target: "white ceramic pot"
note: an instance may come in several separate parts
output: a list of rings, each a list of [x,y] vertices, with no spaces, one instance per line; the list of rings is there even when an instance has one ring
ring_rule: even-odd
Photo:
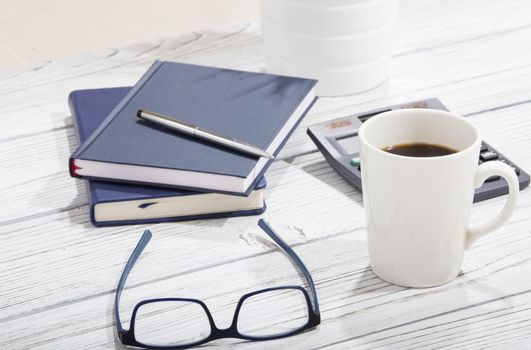
[[[351,0],[339,1],[321,0],[317,1],[305,0],[265,0],[262,2],[261,19],[282,27],[289,28],[293,31],[311,36],[323,36],[321,37],[348,35],[378,27],[395,19],[398,0]]]
[[[318,79],[317,94],[323,96],[345,95],[367,90],[383,82],[387,78],[398,0],[262,0],[262,30],[268,71],[280,74],[299,76]]]
[[[271,23],[264,19],[262,25],[265,53],[298,64],[302,63],[308,66],[325,66],[329,68],[335,68],[339,66],[347,66],[372,61],[390,54],[392,43],[394,24],[393,20],[371,29],[346,35],[325,37],[321,36],[311,36],[290,30]]]
[[[286,61],[278,57],[270,57],[267,59],[268,63],[268,70],[273,73],[290,76],[304,77],[318,79],[319,81],[316,88],[316,94],[319,96],[341,96],[365,91],[380,84],[387,78],[388,74],[390,55],[384,55],[382,58],[363,63],[334,68],[330,68],[326,66],[308,66],[301,63],[297,64]]]

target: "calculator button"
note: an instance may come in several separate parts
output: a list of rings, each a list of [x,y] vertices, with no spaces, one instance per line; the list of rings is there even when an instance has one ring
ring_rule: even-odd
[[[484,143],[482,141],[480,151],[483,152],[487,150],[488,148],[488,146]]]
[[[496,152],[492,151],[486,151],[480,153],[480,159],[483,161],[488,161],[493,160],[498,158],[498,154]]]
[[[354,167],[358,167],[359,169],[360,163],[360,158],[358,157],[353,157],[352,159],[351,157],[350,164]]]
[[[497,176],[492,176],[486,179],[485,182],[490,182],[495,181],[500,179],[500,176],[495,175]]]

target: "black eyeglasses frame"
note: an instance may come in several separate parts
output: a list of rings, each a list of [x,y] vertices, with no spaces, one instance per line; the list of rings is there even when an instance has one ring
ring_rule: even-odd
[[[300,271],[308,284],[311,293],[311,297],[304,287],[296,285],[282,286],[263,289],[247,293],[240,298],[235,311],[231,325],[224,330],[217,327],[210,311],[204,302],[198,299],[186,298],[156,298],[143,300],[136,304],[132,313],[129,330],[124,329],[119,316],[119,301],[127,278],[132,268],[153,235],[149,230],[145,231],[134,250],[123,271],[116,290],[114,314],[116,327],[119,340],[125,345],[149,349],[172,350],[179,350],[194,347],[217,339],[232,338],[254,341],[274,340],[295,335],[317,327],[321,320],[319,306],[314,283],[309,271],[301,260],[288,244],[281,239],[265,220],[259,219],[258,226],[267,233],[286,254]],[[135,321],[138,310],[141,306],[151,303],[172,301],[196,303],[204,310],[210,325],[210,334],[206,337],[197,341],[184,344],[163,346],[147,344],[137,341],[135,334]],[[261,293],[266,293],[280,290],[296,290],[303,293],[308,313],[308,321],[299,328],[283,333],[267,336],[252,336],[241,333],[238,329],[238,317],[242,306],[247,299]]]

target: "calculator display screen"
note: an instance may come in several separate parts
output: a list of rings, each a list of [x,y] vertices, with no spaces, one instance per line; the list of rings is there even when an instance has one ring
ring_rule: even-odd
[[[346,153],[350,154],[357,153],[359,150],[359,142],[356,137],[356,135],[347,135],[349,136],[344,136],[340,138],[336,138],[336,140],[345,151]]]

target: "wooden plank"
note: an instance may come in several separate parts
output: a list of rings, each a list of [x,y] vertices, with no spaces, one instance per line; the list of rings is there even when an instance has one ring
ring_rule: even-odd
[[[77,143],[72,129],[61,129],[50,133],[46,133],[30,138],[19,138],[4,143],[2,151],[5,158],[3,162],[6,171],[0,187],[4,199],[0,204],[0,222],[9,222],[23,218],[57,212],[79,207],[87,204],[86,192],[83,181],[70,178],[67,169],[67,160],[70,153]],[[528,117],[530,103],[473,115],[469,117],[480,129],[485,139],[526,170],[531,171],[531,166],[526,163],[529,158],[528,133],[521,130],[531,130],[531,121]],[[315,146],[306,135],[302,126],[288,142],[287,148],[315,150]],[[454,96],[472,94],[475,90],[473,86],[464,91],[458,90]],[[479,111],[483,106],[482,101],[486,101],[488,97],[483,100],[477,100],[475,107]],[[290,153],[282,151],[280,158],[289,159]],[[266,177],[275,177],[274,169],[267,172]],[[34,151],[33,144],[39,144],[39,152]],[[471,113],[470,103],[463,109]],[[500,126],[500,119],[505,121]]]
[[[361,111],[383,105],[432,96],[438,96],[444,101],[449,100],[448,106],[456,112],[466,114],[494,108],[505,105],[517,104],[528,100],[529,86],[528,82],[531,75],[531,67],[524,66],[521,70],[504,72],[485,77],[478,73],[475,78],[451,85],[437,86],[430,89],[425,89],[417,87],[401,92],[395,97],[380,97],[385,95],[382,90],[387,88],[383,86],[363,95],[371,102],[359,105],[359,102],[349,105],[356,97],[351,97],[340,99],[322,99],[294,134],[283,152],[282,157],[287,157],[316,150],[314,146],[309,143],[304,131],[308,125],[342,115]],[[23,150],[32,151],[30,155],[22,154],[14,161],[24,162],[29,169],[20,169],[25,172],[22,177],[17,173],[11,172],[12,179],[23,182],[35,174],[33,160],[37,158],[44,161],[49,161],[46,157],[40,156],[47,150],[42,148],[52,144],[56,138],[57,148],[56,152],[61,152],[68,148],[68,153],[74,148],[76,143],[71,128],[60,127],[51,134],[37,134],[30,140],[20,140],[9,138],[4,142],[5,148],[2,152],[2,157],[8,157]],[[431,70],[436,70],[435,65],[426,68],[416,76],[402,76],[402,80],[422,81],[421,76],[427,74]],[[26,129],[28,124],[19,122],[21,115],[7,117],[8,122]],[[475,58],[469,62],[460,62],[459,66],[463,66],[463,71],[472,71],[468,65],[476,64]],[[12,186],[11,179],[6,179],[2,187]],[[34,143],[40,143],[39,150],[35,150],[30,146]],[[420,65],[409,62],[405,66],[415,66],[418,71]],[[63,122],[70,123],[66,112],[63,117]],[[515,56],[516,52],[509,52],[507,59],[513,62],[517,60],[510,60],[509,55]],[[440,79],[447,79],[449,75],[440,73]],[[62,162],[64,158],[55,157],[55,163]],[[426,57],[420,61],[430,62],[434,61]],[[455,47],[448,51],[453,54]],[[14,152],[10,145],[17,148]],[[58,155],[53,151],[50,156]],[[464,108],[460,108],[460,104],[464,104]],[[43,176],[49,176],[48,172]]]
[[[2,271],[10,274],[3,279],[10,288],[5,291],[6,296],[17,290],[26,289],[24,276],[31,274],[42,275],[43,280],[33,277],[34,288],[44,294],[37,297],[32,293],[26,294],[33,300],[38,300],[40,305],[46,305],[46,296],[55,301],[58,292],[66,282],[62,280],[47,284],[52,290],[42,289],[41,285],[46,279],[46,271],[51,268],[58,272],[67,261],[66,270],[60,275],[66,277],[75,292],[87,292],[83,280],[74,283],[71,269],[84,269],[90,261],[98,261],[104,257],[91,255],[85,252],[101,247],[116,246],[131,248],[130,232],[140,232],[144,226],[124,227],[93,230],[87,223],[86,207],[8,225],[1,228],[4,244],[1,254]],[[363,228],[363,213],[360,205],[361,196],[329,169],[326,163],[316,154],[295,158],[292,163],[277,162],[270,171],[270,186],[267,191],[267,200],[270,206],[265,215],[278,225],[282,225],[282,231],[298,233],[303,232],[303,237],[309,237],[313,235],[339,233]],[[215,220],[202,223],[195,222],[176,224],[154,225],[165,232],[171,231],[195,238],[209,236],[212,232],[224,232],[223,226],[227,225],[231,229],[235,225],[248,225],[255,222],[256,218],[240,218],[225,220]],[[507,145],[515,153],[524,155],[525,137],[509,123],[505,126],[511,132],[504,139],[515,142]],[[476,204],[474,210],[475,216],[481,219],[486,217],[503,202],[503,197],[495,200]],[[30,312],[36,306],[18,299],[2,306],[6,316],[10,314],[10,304],[14,307],[12,315]],[[478,120],[489,126],[489,116],[475,116]],[[125,233],[126,241],[115,242],[116,234]],[[524,208],[529,197],[529,191],[525,190],[522,194]],[[326,232],[309,233],[319,227],[326,227]],[[51,234],[55,237],[55,231],[59,231],[56,239],[41,240]],[[203,246],[200,251],[192,250],[191,255],[205,254]],[[496,130],[503,137],[504,127]],[[304,193],[306,196],[293,196],[293,193]],[[285,216],[286,211],[290,213],[289,221]],[[97,271],[98,267],[91,267],[90,271]],[[96,284],[93,288],[98,289],[102,285]],[[490,117],[495,121],[495,111]],[[49,263],[41,266],[43,259]],[[33,244],[24,245],[29,239]],[[82,280],[87,273],[80,273]],[[120,255],[125,260],[126,252]],[[496,124],[491,121],[493,131]],[[519,106],[512,109],[518,110],[523,107]],[[182,246],[193,245],[184,242]],[[107,255],[107,251],[97,253]],[[531,165],[527,156],[527,165]],[[102,266],[102,272],[108,267]],[[526,209],[520,209],[523,214]]]
[[[255,24],[243,24],[190,34],[146,44],[136,45],[122,49],[111,49],[62,61],[46,63],[31,70],[11,74],[0,79],[0,94],[4,112],[4,128],[1,139],[5,139],[47,131],[71,125],[71,121],[64,118],[69,115],[66,98],[71,90],[107,86],[120,86],[133,84],[154,59],[164,59],[257,71],[265,69],[261,45],[259,26]],[[500,68],[509,69],[528,64],[524,56],[514,53],[529,50],[528,41],[522,39],[531,22],[530,18],[521,15],[531,11],[531,4],[526,0],[514,1],[508,6],[502,2],[493,2],[486,7],[481,1],[466,1],[450,11],[447,2],[431,1],[421,9],[412,1],[403,1],[398,23],[391,81],[370,93],[332,100],[336,109],[341,106],[349,106],[388,96],[404,94],[450,83],[475,76],[498,72]],[[451,62],[452,69],[439,69]],[[329,108],[329,103],[323,103],[323,108]],[[28,124],[18,123],[23,118]]]
[[[145,226],[135,226],[95,229],[88,224],[87,207],[2,226],[2,237],[3,244],[0,248],[0,260],[3,285],[1,289],[0,305],[4,317],[33,310],[57,299],[57,294],[66,283],[77,296],[96,293],[101,287],[100,283],[93,285],[89,293],[84,284],[85,275],[102,269],[101,273],[109,272],[107,265],[90,266],[92,261],[98,262],[113,257],[112,265],[118,266],[119,262],[114,262],[114,258],[122,256],[108,253],[116,248],[123,250],[122,262]],[[344,193],[314,178],[295,166],[277,163],[277,170],[270,180],[270,186],[267,191],[267,201],[270,205],[266,217],[270,218],[280,230],[291,230],[297,238],[308,225],[326,224],[328,233],[348,231],[352,227],[360,227],[361,207],[350,199],[355,190],[348,187]],[[173,247],[168,253],[182,259],[193,258],[197,263],[210,255],[209,249],[220,249],[218,241],[200,243],[217,234],[223,243],[223,232],[234,230],[239,231],[241,238],[235,237],[238,244],[230,249],[235,254],[239,251],[247,255],[258,251],[249,249],[250,240],[245,234],[251,226],[256,231],[257,217],[250,217],[169,224],[151,225],[160,235],[189,237],[178,245],[189,251],[179,250],[177,255]],[[46,272],[51,269],[56,272],[63,271],[57,277],[63,276],[67,280],[46,281],[49,276]],[[345,209],[329,214],[324,218],[318,217],[337,205],[342,205]],[[293,192],[308,192],[308,196],[293,199]],[[288,210],[291,214],[300,217],[292,221],[284,215]],[[31,285],[26,285],[27,281],[22,276],[32,275]],[[27,293],[10,295],[23,288]],[[175,273],[175,266],[168,268],[167,273]],[[344,219],[340,220],[347,210],[349,215]],[[215,255],[228,249],[221,250],[210,254]],[[321,206],[313,205],[318,200]],[[350,215],[357,211],[360,215]],[[330,174],[332,178],[338,175]],[[319,197],[313,197],[319,192]],[[23,244],[29,241],[33,244]]]
[[[387,95],[382,92],[379,97],[360,102],[355,102],[323,107],[321,103],[317,104],[310,115],[303,120],[300,126],[293,134],[280,156],[287,157],[303,153],[313,152],[317,149],[308,139],[306,132],[307,127],[313,124],[336,118],[396,104],[436,97],[440,99],[450,110],[461,115],[467,116],[493,110],[529,103],[531,90],[529,82],[531,78],[531,66],[519,69],[500,72],[483,76],[479,76],[446,85],[423,88],[395,95]],[[327,99],[323,99],[319,102],[326,103]]]
[[[71,269],[84,269],[89,262],[94,260],[98,261],[102,256],[87,255],[86,252],[103,247],[117,246],[130,248],[132,244],[130,234],[138,235],[145,226],[120,227],[93,230],[88,223],[87,207],[2,226],[2,237],[4,244],[0,249],[2,269],[7,275],[2,277],[4,281],[9,282],[4,288],[5,296],[25,286],[26,281],[23,277],[34,272],[38,275],[33,278],[34,288],[55,300],[56,289],[60,289],[65,281],[61,279],[55,283],[49,283],[50,288],[55,288],[52,295],[37,282],[43,282],[47,278],[46,271],[51,267],[57,272],[67,260],[66,271],[60,275],[72,282]],[[265,216],[285,231],[293,232],[307,239],[315,235],[339,233],[363,228],[364,219],[361,204],[361,195],[347,184],[332,171],[322,159],[313,155],[297,158],[291,165],[283,162],[276,163],[271,170],[270,183],[266,196],[269,208]],[[257,217],[174,224],[151,225],[163,231],[194,238],[208,236],[216,232],[221,233],[226,229],[240,229],[243,234],[251,222],[254,226]],[[504,199],[498,199],[476,204],[473,211],[476,219],[483,219],[491,214],[493,209],[500,206]],[[27,312],[35,306],[30,306],[28,310],[18,301],[13,307],[13,314]],[[522,203],[524,207],[530,192],[527,190],[522,193]],[[191,250],[192,255],[204,253],[205,248],[201,246],[200,250]],[[126,233],[122,241],[117,242],[115,234]],[[1,305],[6,316],[10,314],[9,306]],[[76,286],[83,292],[84,285],[80,280]],[[22,295],[18,298],[30,297],[32,301],[35,295],[31,293],[26,296]],[[323,232],[314,232],[319,227],[327,227]],[[194,239],[181,246],[193,245]],[[293,193],[304,193],[304,196],[293,196]],[[106,255],[106,250],[94,253]],[[85,274],[81,273],[78,278],[83,279]],[[40,265],[44,258],[46,265]],[[289,219],[284,213],[290,212]],[[44,302],[39,297],[39,305]],[[245,235],[240,239],[247,240]],[[27,240],[33,243],[27,245]],[[102,286],[94,285],[96,289]]]
[[[417,1],[402,1],[392,79],[372,92],[343,98],[322,99],[290,140],[279,161],[268,171],[267,211],[264,215],[301,256],[316,280],[324,321],[317,331],[279,341],[258,344],[225,339],[213,345],[244,348],[408,348],[527,348],[531,344],[530,319],[531,278],[529,214],[531,207],[531,190],[522,191],[517,211],[508,224],[479,241],[466,255],[462,275],[448,285],[426,289],[405,289],[381,281],[369,271],[361,195],[330,169],[304,133],[307,124],[388,104],[434,96],[440,97],[452,110],[468,116],[480,129],[484,138],[525,169],[531,170],[529,103],[531,68],[525,54],[530,49],[527,38],[530,34],[529,1],[493,2],[468,1],[461,4],[433,0],[420,6]],[[113,292],[120,272],[145,225],[95,229],[88,222],[84,183],[67,177],[66,160],[75,144],[64,96],[72,89],[132,84],[154,58],[167,59],[261,71],[263,64],[258,27],[252,24],[227,27],[119,50],[111,50],[46,64],[29,71],[0,76],[0,100],[5,109],[0,137],[3,171],[0,208],[0,349],[120,348],[114,333],[112,316]],[[295,272],[256,226],[257,217],[150,225],[156,235],[133,272],[122,303],[126,318],[135,302],[146,297],[182,295],[205,298],[220,328],[228,325],[238,298],[246,292],[272,285],[301,282]],[[480,222],[496,213],[503,205],[504,197],[474,204],[473,219]]]
[[[482,239],[474,249],[467,254],[463,269],[464,274],[446,286],[424,289],[409,289],[390,285],[376,278],[368,268],[365,234],[356,224],[346,231],[331,233],[339,227],[333,225],[329,231],[307,222],[311,217],[295,215],[289,223],[277,225],[277,215],[267,216],[296,249],[309,267],[316,281],[322,308],[323,322],[318,331],[281,341],[287,347],[320,347],[335,343],[339,339],[350,339],[348,346],[353,347],[383,340],[388,341],[392,335],[410,332],[436,324],[441,327],[468,316],[526,305],[531,289],[531,279],[514,280],[514,276],[526,276],[531,272],[529,232],[521,226],[531,205],[531,196],[525,196],[513,220],[497,232]],[[18,348],[81,347],[90,338],[96,342],[90,346],[108,346],[112,341],[112,290],[129,252],[139,236],[140,226],[133,234],[115,229],[100,236],[76,232],[79,225],[72,227],[62,220],[42,227],[40,234],[47,235],[52,225],[56,240],[49,243],[52,252],[40,254],[29,267],[22,261],[14,270],[6,269],[15,280],[2,278],[14,289],[25,292],[11,302],[15,309],[1,305],[5,312],[17,311],[2,322],[8,326],[0,328],[0,346],[7,348],[14,343]],[[270,250],[270,243],[252,225],[250,219],[228,221],[216,229],[186,232],[167,225],[157,225],[153,241],[135,269],[124,297],[123,309],[125,318],[136,302],[143,298],[174,295],[199,297],[205,299],[222,326],[226,326],[239,296],[254,289],[297,282],[296,274],[278,252]],[[482,324],[471,322],[461,329],[468,336],[473,336]],[[334,208],[343,214],[352,212],[350,202],[347,208],[339,205]],[[37,235],[36,230],[20,230],[19,234]],[[29,325],[37,324],[44,319],[37,333]],[[243,348],[264,346],[256,344],[240,344]],[[425,336],[428,344],[432,333],[428,330]],[[30,303],[35,309],[23,312]],[[18,276],[16,269],[28,271]],[[54,260],[60,250],[66,253]],[[46,266],[38,266],[43,260],[47,261]],[[228,271],[236,278],[228,278]],[[335,224],[344,224],[344,218]],[[8,290],[8,295],[16,295]]]

